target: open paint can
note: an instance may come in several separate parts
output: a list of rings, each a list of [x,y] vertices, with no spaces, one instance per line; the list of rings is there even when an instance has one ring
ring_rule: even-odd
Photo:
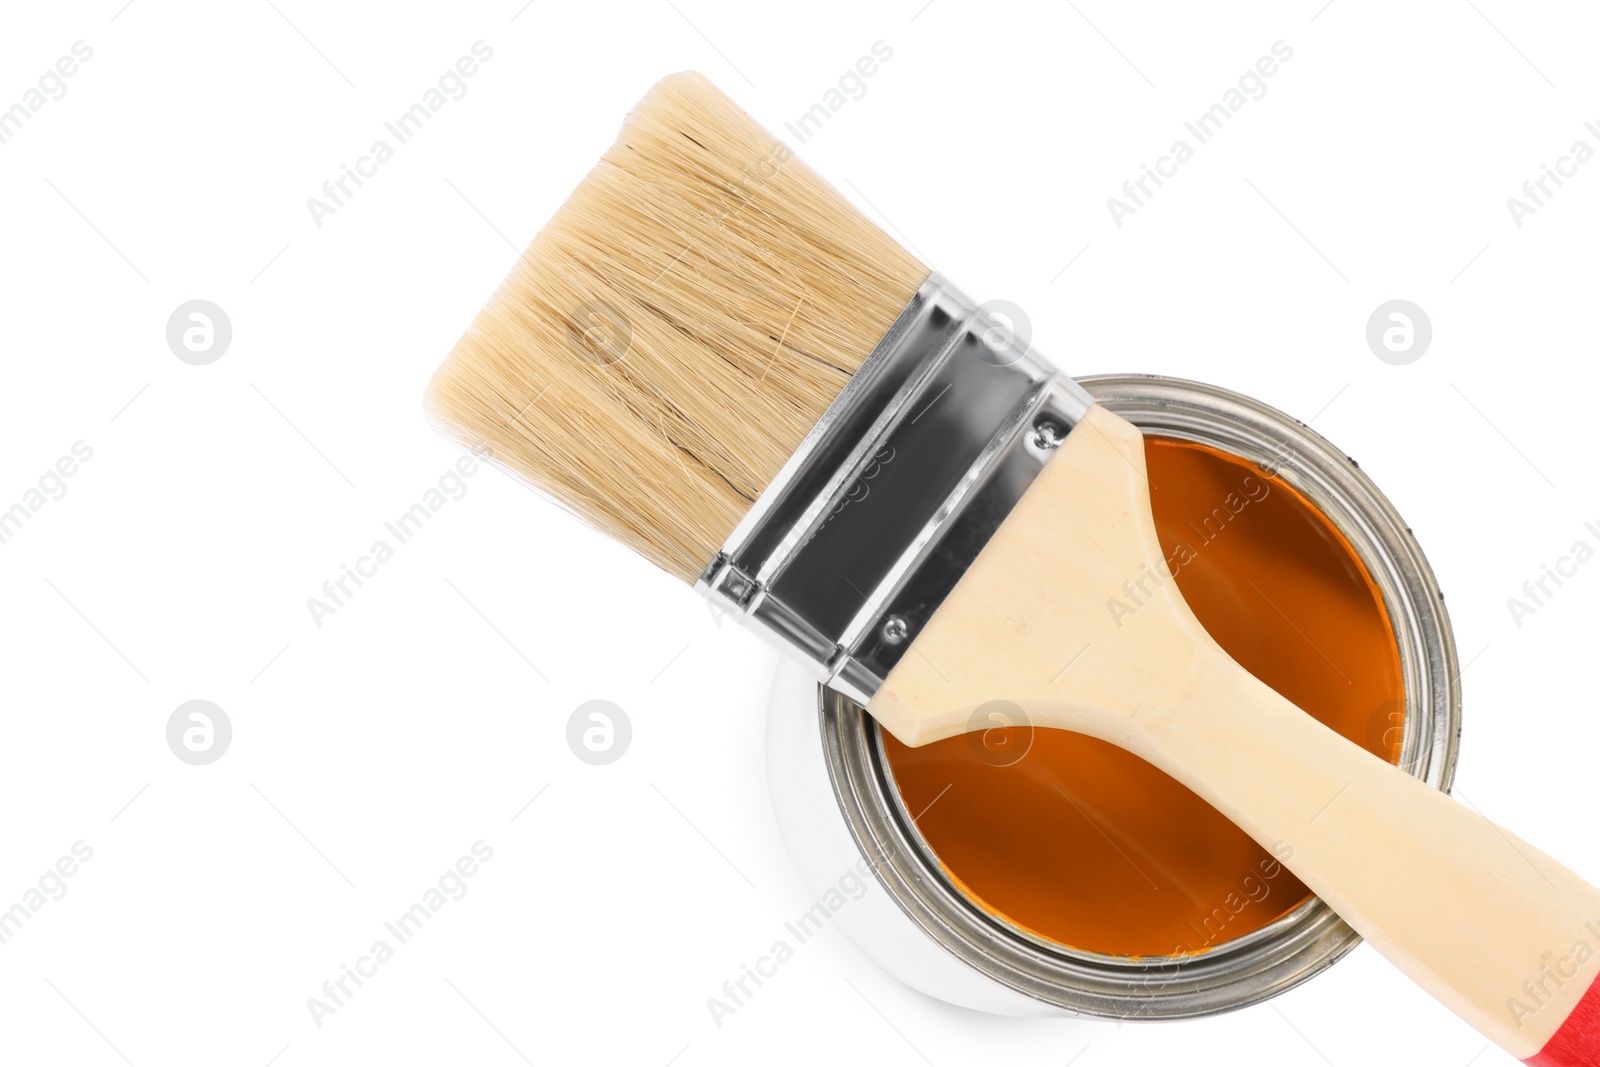
[[[992,728],[909,750],[886,735],[860,707],[786,662],[775,679],[767,727],[771,792],[786,844],[817,903],[804,918],[806,930],[833,924],[885,970],[926,993],[965,1007],[1012,1015],[1072,1012],[1115,1018],[1178,1018],[1222,1012],[1271,998],[1328,967],[1358,943],[1358,936],[1266,850],[1174,780],[1130,754],[1085,736],[996,720]],[[1079,379],[1095,400],[1143,430],[1157,525],[1169,570],[1209,633],[1242,665],[1333,729],[1439,789],[1451,786],[1460,728],[1458,668],[1449,622],[1432,572],[1405,523],[1354,462],[1304,425],[1265,405],[1217,387],[1155,376],[1115,375]],[[1133,581],[1106,607],[1112,618],[1134,618],[1149,591]]]

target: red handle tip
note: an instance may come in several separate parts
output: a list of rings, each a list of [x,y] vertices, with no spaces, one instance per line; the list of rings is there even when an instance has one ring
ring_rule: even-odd
[[[1533,1067],[1600,1067],[1600,980],[1596,980],[1556,1033],[1539,1053],[1525,1062]]]

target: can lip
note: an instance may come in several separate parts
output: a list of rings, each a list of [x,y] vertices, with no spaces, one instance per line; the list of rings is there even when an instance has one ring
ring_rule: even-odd
[[[830,781],[855,843],[873,863],[879,881],[909,918],[945,950],[1000,984],[1058,1008],[1097,1017],[1171,1019],[1222,1013],[1264,1001],[1300,984],[1330,966],[1360,943],[1360,937],[1318,898],[1311,898],[1267,926],[1198,955],[1183,957],[1120,957],[1063,948],[985,912],[954,887],[915,827],[886,766],[881,731],[859,705],[819,685],[818,713]],[[1355,461],[1304,424],[1263,403],[1218,386],[1156,375],[1119,374],[1078,378],[1095,400],[1148,432],[1211,445],[1265,465],[1317,504],[1348,539],[1383,595],[1399,647],[1406,702],[1400,766],[1437,789],[1450,790],[1457,760],[1461,725],[1459,671],[1453,635],[1437,582],[1408,525]]]

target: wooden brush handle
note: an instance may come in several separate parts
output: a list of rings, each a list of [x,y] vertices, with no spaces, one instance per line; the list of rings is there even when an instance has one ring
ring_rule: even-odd
[[[1600,892],[1550,857],[1472,810],[1324,726],[1238,666],[1218,648],[1203,651],[1184,700],[1189,723],[1168,719],[1151,725],[1152,761],[1183,781],[1266,847],[1376,948],[1448,1007],[1513,1054],[1552,1067],[1600,1064],[1600,1031],[1573,1010],[1587,994],[1589,1013],[1600,1010],[1600,988],[1594,985],[1600,941]],[[1034,722],[1049,721],[1053,709],[1046,705],[1033,707]],[[1569,1028],[1555,1047],[1548,1044],[1565,1019]]]
[[[1097,406],[1070,435],[887,679],[868,709],[890,732],[913,746],[967,731],[999,703],[1037,725],[1092,734],[1138,754],[1199,794],[1275,854],[1359,933],[1431,994],[1507,1051],[1542,1067],[1600,1066],[1600,890],[1487,819],[1325,727],[1230,659],[1196,619],[1165,568],[1150,508],[1141,436],[1132,425]],[[1126,603],[1128,582],[1143,592],[1133,615],[1107,610],[1112,599]]]

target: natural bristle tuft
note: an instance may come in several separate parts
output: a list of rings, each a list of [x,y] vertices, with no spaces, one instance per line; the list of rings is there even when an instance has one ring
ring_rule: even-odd
[[[914,295],[929,272],[700,75],[683,72],[660,81],[630,115],[618,140],[541,232],[438,371],[428,391],[427,406],[457,437],[476,445],[588,521],[688,582],[695,579]]]

